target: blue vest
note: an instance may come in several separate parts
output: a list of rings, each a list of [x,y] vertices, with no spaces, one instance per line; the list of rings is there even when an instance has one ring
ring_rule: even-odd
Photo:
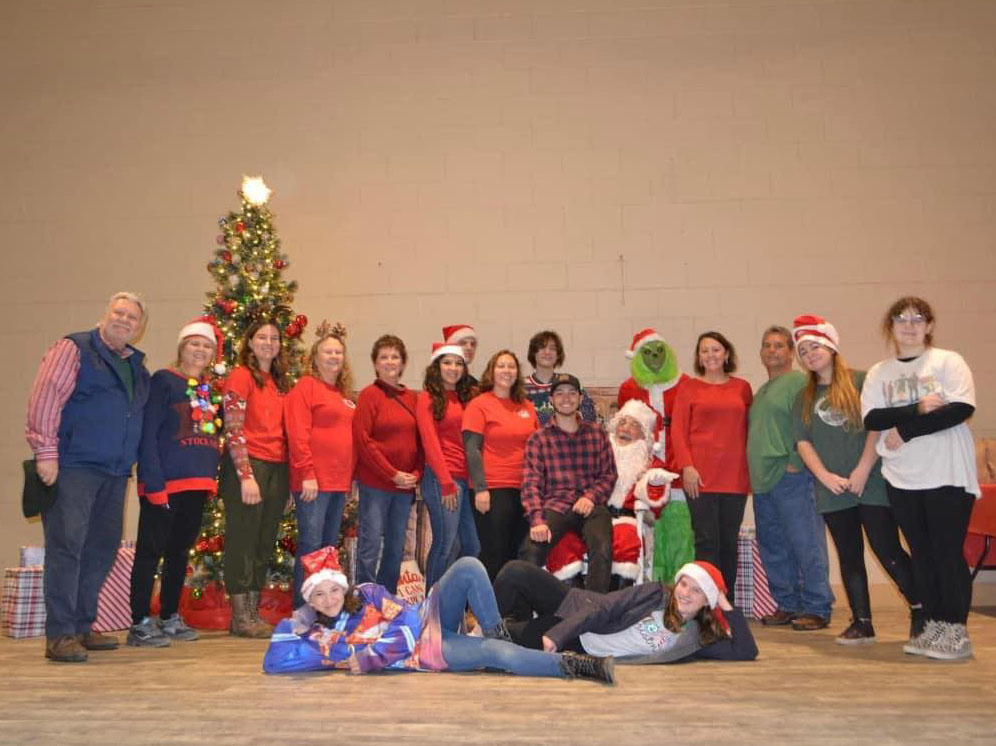
[[[127,358],[133,374],[134,393],[130,402],[125,384],[116,368],[112,351],[100,337],[98,329],[66,336],[77,345],[80,353],[80,366],[74,390],[63,409],[58,435],[58,457],[60,466],[92,468],[111,475],[122,476],[130,474],[136,459],[142,428],[144,406],[149,394],[149,375],[143,363],[144,354],[136,350]]]

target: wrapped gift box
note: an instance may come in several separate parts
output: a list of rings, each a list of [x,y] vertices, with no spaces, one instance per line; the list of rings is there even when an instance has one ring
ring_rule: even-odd
[[[126,629],[131,626],[130,593],[130,580],[135,554],[135,541],[124,541],[119,548],[113,565],[105,581],[98,598],[97,618],[92,627],[93,631],[103,632]]]
[[[20,638],[42,636],[45,632],[45,609],[43,591],[43,568],[36,566],[5,569],[2,596],[0,600],[0,633],[9,637]]]
[[[28,546],[22,546],[20,549],[20,567],[43,566],[45,553],[44,547]]]
[[[742,527],[738,539],[738,563],[737,580],[733,602],[747,617],[759,619],[776,611],[777,607],[770,593],[766,574],[761,561],[754,527]]]

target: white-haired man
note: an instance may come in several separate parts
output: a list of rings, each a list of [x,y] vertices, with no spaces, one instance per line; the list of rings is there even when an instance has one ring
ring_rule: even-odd
[[[653,447],[658,415],[642,401],[631,399],[624,404],[608,423],[607,430],[616,466],[617,478],[607,503],[613,518],[613,549],[612,566],[613,582],[616,587],[630,584],[639,578],[642,541],[638,524],[637,509],[648,509],[658,516],[655,545],[654,578],[670,578],[684,564],[694,559],[694,538],[690,517],[683,493],[679,490],[670,491],[669,484],[678,476],[664,468]],[[561,580],[570,580],[582,571],[584,545],[576,535],[568,534],[550,554],[547,560],[547,568]]]
[[[150,378],[143,361],[145,355],[129,344],[140,337],[147,320],[145,305],[137,294],[123,292],[113,295],[99,324],[92,330],[70,334],[54,343],[43,358],[29,400],[25,436],[35,456],[37,474],[46,485],[56,484],[56,499],[42,514],[46,552],[43,583],[46,612],[46,657],[57,662],[85,662],[88,651],[117,648],[117,639],[91,631],[97,610],[97,597],[114,560],[122,534],[123,506],[127,482],[137,457]]]

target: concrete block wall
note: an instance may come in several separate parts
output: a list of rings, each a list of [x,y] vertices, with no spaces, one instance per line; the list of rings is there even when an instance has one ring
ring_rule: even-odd
[[[4,348],[14,362],[0,394],[2,419],[0,558],[13,563],[18,543],[39,542],[40,531],[17,516],[24,404],[37,362],[51,339],[95,321],[108,294],[124,287],[146,293],[154,316],[144,344],[154,367],[169,362],[177,328],[201,307],[218,216],[238,205],[234,195],[243,173],[262,173],[275,192],[270,204],[300,292],[295,306],[315,321],[326,315],[347,324],[359,384],[369,382],[368,345],[384,330],[401,334],[413,352],[407,383],[418,385],[429,347],[444,323],[473,322],[481,332],[481,356],[506,345],[522,352],[534,330],[559,329],[568,347],[568,368],[593,385],[615,385],[628,374],[623,352],[634,330],[653,324],[673,343],[689,369],[694,339],[706,327],[722,329],[740,349],[743,375],[758,385],[763,375],[756,354],[761,329],[804,312],[822,313],[837,323],[850,362],[863,368],[885,355],[877,320],[898,294],[921,293],[937,306],[939,344],[962,351],[973,368],[979,393],[976,434],[996,434],[996,46],[996,4],[985,0],[387,0],[305,0],[196,3],[191,0],[10,0],[0,5],[0,74],[5,114],[0,120],[0,223],[6,270]]]

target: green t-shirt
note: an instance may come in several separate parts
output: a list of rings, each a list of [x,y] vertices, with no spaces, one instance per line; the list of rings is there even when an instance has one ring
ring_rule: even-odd
[[[845,421],[841,413],[831,409],[825,397],[827,385],[818,385],[815,392],[813,409],[808,427],[802,420],[802,393],[797,397],[793,413],[795,441],[810,441],[827,471],[846,478],[858,463],[864,449],[867,435],[862,425],[844,427]],[[836,496],[820,482],[815,480],[816,509],[822,514],[854,507],[860,504],[883,506],[889,505],[879,459],[876,458],[861,499],[849,491]],[[861,371],[852,371],[852,380],[860,395],[866,374]]]
[[[806,383],[806,376],[798,371],[791,371],[763,384],[755,394],[749,413],[747,453],[752,490],[755,494],[770,492],[780,480],[789,466],[798,471],[804,470],[804,466],[796,450],[793,432],[792,412],[796,396]]]

